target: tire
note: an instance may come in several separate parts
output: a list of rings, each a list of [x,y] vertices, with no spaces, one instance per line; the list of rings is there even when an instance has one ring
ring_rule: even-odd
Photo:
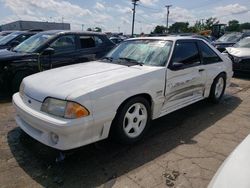
[[[151,117],[151,110],[149,102],[144,98],[142,97],[135,97],[126,102],[125,104],[120,107],[115,118],[112,123],[111,134],[111,138],[113,138],[120,143],[125,144],[132,144],[138,141],[144,136],[150,125]]]
[[[212,84],[209,97],[210,101],[216,104],[218,104],[221,100],[221,99],[223,96],[225,91],[226,85],[226,78],[225,74],[221,74],[217,76],[214,80],[213,84]]]
[[[23,72],[17,72],[14,77],[12,81],[12,93],[15,93],[19,91],[19,88],[21,83],[23,79],[24,78],[29,75],[31,75],[27,72],[21,71]]]

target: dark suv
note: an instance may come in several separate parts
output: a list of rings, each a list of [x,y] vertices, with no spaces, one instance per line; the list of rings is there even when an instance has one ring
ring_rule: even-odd
[[[36,34],[42,30],[30,30],[28,31],[16,31],[9,34],[5,36],[0,39],[0,49],[9,49],[14,47],[21,43],[30,37]]]
[[[0,50],[0,88],[4,88],[5,92],[6,90],[14,92],[18,91],[21,82],[23,78],[27,76],[35,73],[53,68],[59,67],[67,65],[90,61],[98,59],[102,57],[109,51],[113,48],[114,44],[107,38],[105,34],[92,32],[84,32],[62,31],[44,31],[46,32],[41,32],[31,37],[22,43],[11,50]]]

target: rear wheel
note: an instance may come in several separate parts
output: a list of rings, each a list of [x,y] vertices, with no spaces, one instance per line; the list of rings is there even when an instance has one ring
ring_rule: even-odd
[[[214,81],[211,88],[210,93],[210,97],[209,95],[210,100],[214,103],[219,103],[224,94],[226,85],[226,76],[223,74],[221,74],[217,76]]]
[[[117,140],[122,143],[130,144],[135,142],[141,139],[145,133],[149,126],[151,117],[150,116],[150,106],[148,101],[142,97],[135,97],[127,102],[118,112],[112,125],[112,129],[113,129],[112,133],[113,135],[112,136]]]

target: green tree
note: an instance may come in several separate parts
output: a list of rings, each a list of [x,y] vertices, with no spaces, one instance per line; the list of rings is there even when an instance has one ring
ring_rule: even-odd
[[[240,31],[240,25],[238,20],[232,20],[228,22],[227,32],[228,31]]]
[[[176,22],[170,26],[169,29],[170,32],[174,33],[189,32],[189,23],[187,22]]]
[[[157,34],[161,34],[165,32],[166,31],[166,27],[165,26],[157,25],[154,30],[153,33]]]
[[[102,29],[99,27],[95,27],[94,30],[96,32],[102,32]]]
[[[209,18],[206,20],[204,25],[204,29],[209,30],[211,30],[213,25],[216,24],[218,24],[220,22],[216,19],[218,18],[214,18],[213,17]]]
[[[240,28],[241,32],[243,30],[250,30],[250,23],[248,22],[240,24]]]

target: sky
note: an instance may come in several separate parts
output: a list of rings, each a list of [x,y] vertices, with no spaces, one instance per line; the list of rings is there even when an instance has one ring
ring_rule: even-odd
[[[131,0],[0,0],[0,25],[10,22],[20,20],[44,21],[55,22],[62,22],[71,23],[71,30],[85,30],[88,28],[101,27],[103,31],[118,32],[123,32],[126,34],[131,34],[132,12],[132,5]],[[241,22],[250,22],[250,0],[140,0],[136,8],[135,33],[147,33],[153,30],[156,25],[166,25],[166,19],[167,11],[164,5],[173,5],[170,9],[169,21],[170,25],[175,22],[179,22],[181,21],[188,22],[192,25],[197,20],[206,19],[210,17],[216,17],[222,23],[227,23],[229,20],[236,19]]]

